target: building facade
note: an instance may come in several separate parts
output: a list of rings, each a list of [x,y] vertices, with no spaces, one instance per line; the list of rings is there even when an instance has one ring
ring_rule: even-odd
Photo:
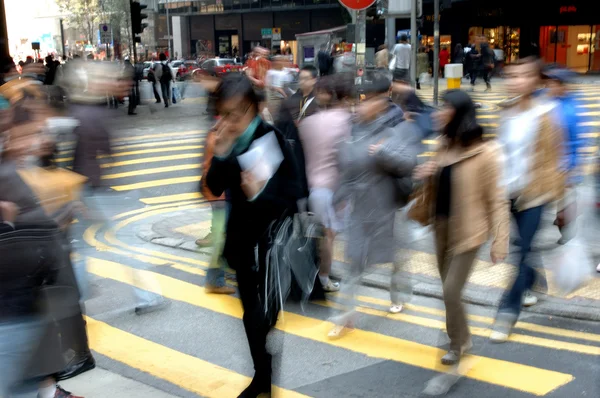
[[[207,0],[179,2],[159,0],[156,24],[158,51],[164,51],[168,46],[166,11],[168,6],[172,39],[173,56],[178,58],[221,55],[244,55],[257,45],[278,49],[283,52],[296,53],[295,34],[332,28],[349,23],[349,14],[336,0]],[[276,33],[272,36],[273,28]]]
[[[473,0],[459,1],[453,0],[450,8],[442,9],[440,16],[440,32],[442,46],[447,46],[451,50],[459,43],[463,45],[470,43],[475,35],[486,35],[492,45],[504,50],[506,63],[528,55],[537,54],[547,62],[554,62],[564,65],[580,72],[600,71],[600,6],[597,0],[535,0],[521,1],[513,0],[493,1]],[[425,0],[422,33],[425,44],[431,44],[433,40],[433,2]],[[410,20],[400,19],[395,22],[398,29],[410,29]]]

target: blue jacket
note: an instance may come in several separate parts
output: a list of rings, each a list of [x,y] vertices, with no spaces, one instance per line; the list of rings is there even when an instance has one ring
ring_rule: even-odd
[[[570,94],[566,94],[565,96],[552,98],[559,103],[557,110],[554,114],[558,123],[562,126],[565,133],[565,142],[564,140],[565,151],[564,166],[569,173],[569,178],[568,182],[574,184],[583,182],[583,175],[574,173],[580,164],[581,157],[578,152],[580,148],[584,146],[585,141],[582,136],[580,127],[578,126],[577,105],[577,101],[574,96]],[[546,90],[539,90],[537,95],[544,95]]]

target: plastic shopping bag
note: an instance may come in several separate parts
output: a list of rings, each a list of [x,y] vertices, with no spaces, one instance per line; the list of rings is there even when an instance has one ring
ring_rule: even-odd
[[[179,101],[181,100],[181,95],[179,90],[177,86],[175,84],[172,89],[172,97],[173,95],[172,102],[175,104]]]
[[[401,221],[404,227],[407,228],[408,232],[409,239],[411,243],[422,240],[427,238],[431,235],[432,231],[432,225],[424,226],[417,222],[409,218],[409,212],[412,207],[416,203],[416,199],[413,199],[405,206],[401,209]]]
[[[556,249],[551,255],[547,264],[547,268],[552,272],[552,276],[553,284],[559,292],[564,295],[571,293],[579,288],[591,278],[595,264],[592,261],[587,250],[580,237],[575,237],[564,245]]]

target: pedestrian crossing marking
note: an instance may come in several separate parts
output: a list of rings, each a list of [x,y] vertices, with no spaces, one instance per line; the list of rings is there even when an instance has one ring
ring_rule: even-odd
[[[188,159],[197,159],[200,163],[200,153],[194,153],[192,154],[188,153],[183,154],[169,155],[154,157],[145,158],[141,158],[124,161],[108,163],[101,164],[100,167],[103,168],[121,167],[124,166],[141,164],[150,163],[162,162],[166,161]]]
[[[140,201],[146,204],[159,204],[163,203],[176,202],[186,200],[202,198],[201,194],[197,192],[192,193],[178,194],[172,195],[144,198],[140,199]]]
[[[135,135],[124,137],[111,138],[111,142],[121,142],[142,140],[149,139],[162,138],[179,137],[191,135],[192,136],[197,136],[207,131],[205,130],[187,130],[189,131],[184,131],[164,133],[154,134],[139,135]]]
[[[153,147],[162,146],[165,144],[173,145],[177,145],[195,143],[203,142],[206,139],[202,138],[189,138],[191,139],[170,140],[154,142],[140,143],[136,144],[122,145],[113,147],[113,149],[119,150],[140,148],[149,147]]]
[[[500,115],[496,114],[477,114],[476,118],[479,119],[496,119],[500,118]]]
[[[187,170],[200,169],[202,164],[197,163],[195,164],[187,164],[168,166],[153,168],[147,168],[139,170],[125,172],[113,174],[106,174],[101,176],[101,179],[116,179],[130,177],[135,176],[139,176],[164,173],[171,172]]]
[[[600,121],[588,121],[586,122],[581,122],[577,123],[578,126],[585,127],[589,126],[596,127],[600,127]]]
[[[600,108],[600,103],[596,104],[587,104],[577,105],[578,108]]]
[[[512,333],[509,339],[510,342],[560,350],[569,351],[587,355],[600,356],[600,347],[556,340],[546,338],[515,333]],[[357,311],[370,315],[380,317],[391,319],[433,329],[445,330],[446,326],[445,321],[404,313],[390,314],[388,311],[374,308],[358,307]],[[419,306],[406,305],[405,308],[409,310],[445,317],[445,311]],[[471,334],[481,337],[488,338],[490,334],[490,328],[469,325]],[[385,307],[389,307],[390,303],[389,301],[377,299],[372,297],[358,296],[358,300],[365,303],[380,305],[385,303]],[[495,322],[492,318],[477,316],[468,316],[469,320],[490,325]],[[587,334],[580,332],[574,334],[580,337],[587,337],[593,341],[600,341],[600,335]],[[539,327],[533,329],[542,333],[549,331],[553,331],[551,327],[548,331],[542,326],[530,324]],[[320,303],[320,305],[330,307],[330,301]],[[340,302],[335,302],[334,308],[342,308]],[[338,294],[330,297],[344,298],[343,294]],[[570,333],[562,333],[558,336],[568,337],[564,335]],[[554,332],[563,331],[561,328]],[[570,332],[565,329],[564,332]]]
[[[596,116],[600,116],[600,111],[593,111],[591,112],[587,112],[577,113],[577,116],[581,117]]]
[[[373,357],[402,363],[439,372],[447,371],[448,367],[443,366],[436,359],[443,355],[444,351],[435,347],[373,332],[357,329],[352,333],[339,340],[330,340],[325,337],[334,324],[292,313],[286,312],[284,316],[285,321],[278,323],[277,328],[289,334]],[[542,396],[574,380],[573,375],[476,355],[468,355],[460,362],[470,367],[466,377],[483,382]],[[242,309],[238,299],[234,297],[209,295],[205,293],[202,287],[163,275],[144,270],[137,270],[137,272],[155,279],[163,291],[149,290],[155,293],[161,293],[164,297],[240,319],[242,315]],[[97,276],[136,286],[136,282],[132,280],[131,272],[127,266],[114,262],[87,257],[88,271]]]
[[[499,126],[497,123],[480,123],[480,126],[483,127],[490,127],[495,128]]]
[[[520,334],[516,333],[512,333],[509,338],[510,342],[529,345],[558,350],[563,350],[588,355],[600,356],[600,347],[569,342],[555,340],[539,337]],[[356,307],[356,311],[373,316],[382,317],[433,329],[441,330],[445,330],[446,326],[445,321],[434,319],[403,313],[391,314],[387,311],[363,307]],[[490,329],[477,326],[469,325],[470,334],[488,339],[490,334]],[[322,305],[329,307],[329,302],[324,302]]]
[[[525,322],[517,322],[515,328],[519,329],[546,334],[600,343],[600,334],[596,334],[571,330],[539,325]],[[411,304],[407,304],[403,306],[407,310],[446,318],[446,313],[444,310],[422,306]],[[389,307],[391,303],[389,300],[384,300],[368,296],[357,296],[358,300],[366,303],[373,304],[385,307]],[[494,318],[471,314],[467,316],[469,320],[485,324],[491,325],[495,322]],[[333,297],[340,296],[338,292],[337,294],[329,294]]]
[[[145,154],[167,152],[171,152],[189,150],[200,149],[204,148],[204,145],[188,145],[186,146],[165,147],[157,148],[153,148],[135,151],[121,152],[117,152],[110,154],[102,155],[98,156],[99,159],[106,158],[110,158],[128,156]]]
[[[178,351],[124,331],[92,318],[86,317],[88,336],[91,348],[100,354],[158,378],[167,381],[184,389],[204,397],[213,398],[235,397],[250,383],[251,378],[187,354]],[[308,396],[299,393],[274,386],[273,390],[274,396],[288,398],[300,398]]]
[[[149,188],[170,185],[197,182],[201,181],[201,176],[189,176],[185,177],[181,177],[165,179],[161,179],[142,182],[123,185],[111,186],[111,188],[117,191],[127,191],[139,189]]]

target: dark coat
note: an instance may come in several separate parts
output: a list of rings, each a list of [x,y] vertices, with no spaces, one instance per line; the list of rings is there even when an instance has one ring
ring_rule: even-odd
[[[95,187],[101,185],[101,180],[102,170],[97,157],[100,153],[107,154],[111,154],[110,139],[110,135],[108,130],[104,126],[106,118],[106,108],[95,105],[74,104],[70,106],[69,115],[78,120],[81,124],[72,132],[76,137],[76,145],[74,153],[73,171],[82,175],[88,178],[91,185]]]
[[[255,248],[260,253],[266,253],[270,245],[269,232],[273,224],[285,217],[293,215],[297,210],[297,202],[302,195],[298,171],[292,149],[287,141],[280,132],[262,121],[256,128],[252,142],[272,131],[276,134],[284,158],[275,174],[268,182],[264,189],[255,200],[250,202],[241,188],[241,168],[236,156],[231,154],[224,158],[214,157],[206,176],[206,184],[215,196],[220,196],[227,190],[230,196],[231,209],[227,223],[226,238],[223,255],[231,267],[235,269],[242,267],[252,267],[256,265]],[[260,255],[260,262],[264,261],[264,256]]]

